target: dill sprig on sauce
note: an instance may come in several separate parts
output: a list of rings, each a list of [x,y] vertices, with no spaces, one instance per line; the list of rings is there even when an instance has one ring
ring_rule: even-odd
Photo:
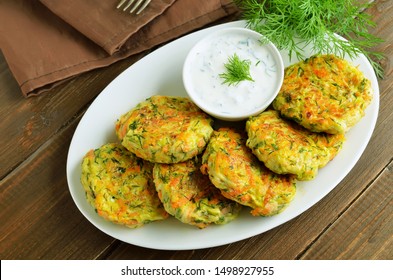
[[[250,67],[251,61],[247,60],[241,60],[235,52],[233,55],[228,58],[228,62],[224,64],[226,71],[227,72],[219,74],[220,78],[224,79],[223,84],[227,83],[230,87],[232,85],[236,85],[242,81],[246,80],[253,81],[254,81],[251,76],[250,73]]]
[[[241,10],[248,27],[264,35],[262,42],[272,41],[280,49],[288,49],[290,57],[294,54],[300,59],[304,59],[302,48],[306,45],[311,45],[315,53],[332,53],[342,57],[347,54],[352,59],[362,53],[367,57],[379,78],[383,78],[383,67],[376,61],[384,58],[380,52],[372,51],[371,48],[384,41],[369,33],[368,28],[377,26],[372,20],[371,16],[364,12],[372,3],[361,3],[351,0],[233,0]],[[342,35],[346,40],[339,38],[335,34]]]

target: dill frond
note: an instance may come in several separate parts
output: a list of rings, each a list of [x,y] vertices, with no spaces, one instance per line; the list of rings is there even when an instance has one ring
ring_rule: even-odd
[[[219,74],[220,78],[224,79],[224,84],[226,83],[231,86],[232,85],[236,85],[240,82],[245,80],[254,81],[251,76],[250,73],[250,66],[251,62],[248,60],[241,60],[236,53],[234,55],[229,57],[228,62],[224,64],[226,71],[227,72]]]
[[[368,29],[376,26],[370,15],[364,12],[372,3],[361,4],[357,1],[347,0],[234,0],[235,4],[240,8],[249,28],[254,30],[264,35],[266,39],[272,42],[280,49],[288,49],[290,58],[294,55],[299,59],[304,59],[302,47],[307,45],[311,45],[315,53],[333,53],[342,57],[346,55],[352,58],[357,56],[362,53],[368,58],[376,73],[379,78],[383,77],[383,67],[376,61],[383,57],[382,53],[372,51],[371,48],[384,41],[369,33]],[[335,35],[339,35],[347,40],[343,40]]]

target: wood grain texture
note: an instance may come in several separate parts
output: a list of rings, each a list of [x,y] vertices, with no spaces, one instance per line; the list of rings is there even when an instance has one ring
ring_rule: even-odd
[[[98,230],[86,220],[76,207],[70,195],[64,174],[66,166],[67,148],[76,126],[76,119],[69,127],[48,141],[35,153],[1,182],[0,187],[0,197],[1,205],[0,218],[1,222],[0,227],[0,259],[94,259],[101,252],[111,245],[113,239]]]
[[[2,178],[13,169],[26,159],[46,141],[50,139],[62,126],[66,125],[72,118],[92,101],[106,86],[109,82],[115,78],[118,74],[138,60],[147,53],[144,53],[114,64],[104,69],[99,69],[88,72],[66,82],[52,90],[37,97],[27,99],[22,96],[17,84],[6,64],[3,57],[0,58],[1,63],[0,82],[0,111],[2,118],[0,125],[0,129],[2,136],[0,139],[0,178]]]
[[[97,229],[77,210],[68,190],[65,168],[68,148],[76,126],[88,106],[107,84],[122,71],[147,53],[135,56],[105,68],[92,71],[71,79],[42,96],[27,99],[23,98],[2,56],[0,54],[0,111],[2,118],[0,125],[0,222],[0,259],[9,259],[195,259],[392,259],[392,204],[393,110],[393,18],[393,1],[379,0],[369,11],[378,25],[370,31],[386,41],[376,48],[387,56],[381,62],[385,70],[385,79],[380,81],[380,108],[378,120],[371,140],[359,161],[342,182],[323,199],[301,215],[278,227],[257,236],[219,247],[197,250],[172,251],[146,249],[116,240]]]
[[[393,162],[391,162],[364,193],[350,206],[346,212],[335,221],[332,225],[307,251],[302,257],[302,259],[387,259],[393,259],[393,195],[392,191],[393,181]]]

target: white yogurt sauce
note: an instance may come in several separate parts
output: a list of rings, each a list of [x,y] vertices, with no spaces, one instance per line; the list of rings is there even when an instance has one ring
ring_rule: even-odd
[[[193,86],[201,102],[207,104],[207,110],[216,111],[219,109],[222,114],[242,114],[257,110],[276,90],[278,77],[276,61],[269,47],[260,43],[256,38],[235,32],[225,33],[206,42],[196,54],[192,62],[191,73]],[[224,84],[224,79],[218,75],[226,72],[225,65],[230,57],[236,53],[241,60],[248,60],[251,62],[250,67],[250,75],[254,81],[250,81],[244,80],[235,85]]]

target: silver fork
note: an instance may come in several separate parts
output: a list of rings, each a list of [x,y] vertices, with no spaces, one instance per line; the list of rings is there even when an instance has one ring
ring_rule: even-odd
[[[150,4],[151,0],[137,0],[137,2],[131,7],[131,5],[136,1],[134,0],[128,0],[128,1],[128,3],[123,7],[122,7],[127,1],[127,0],[121,0],[117,6],[117,9],[122,8],[124,12],[125,11],[130,7],[132,8],[131,9],[129,12],[129,13],[133,13],[135,10],[137,15],[139,14]]]

